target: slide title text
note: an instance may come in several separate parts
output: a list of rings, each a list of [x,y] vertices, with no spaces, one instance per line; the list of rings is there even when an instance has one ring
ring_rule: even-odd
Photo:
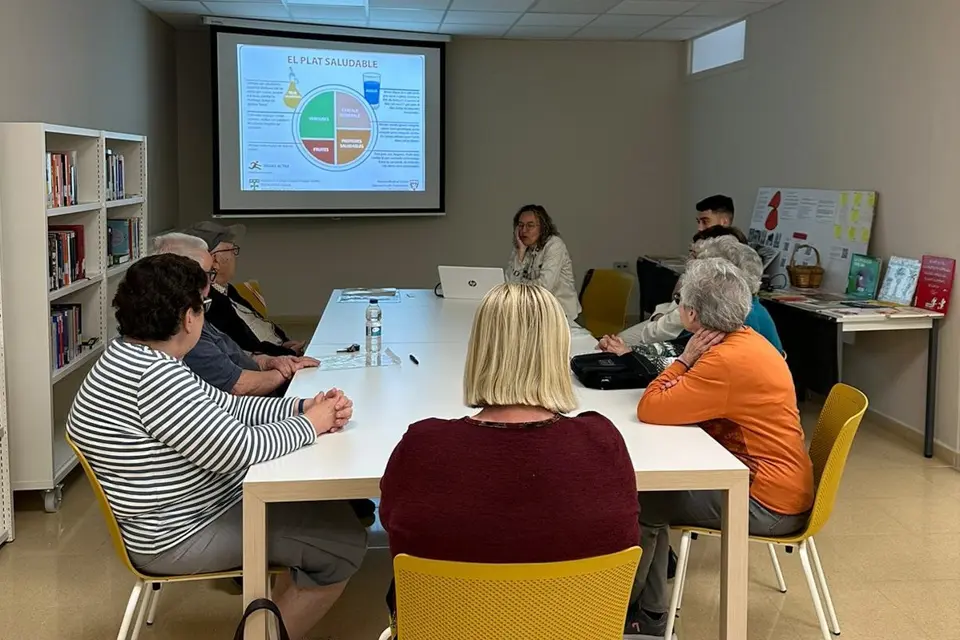
[[[378,68],[378,60],[347,58],[320,57],[302,56],[288,56],[287,59],[288,64],[325,66],[332,67],[347,67],[369,69],[374,69]]]

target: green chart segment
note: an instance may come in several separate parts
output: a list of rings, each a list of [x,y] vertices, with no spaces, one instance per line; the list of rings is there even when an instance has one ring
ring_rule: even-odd
[[[322,165],[333,166],[343,166],[356,162],[367,154],[371,140],[372,128],[372,121],[368,106],[355,96],[344,91],[330,90],[320,93],[310,98],[302,109],[299,122],[299,138],[308,154]]]

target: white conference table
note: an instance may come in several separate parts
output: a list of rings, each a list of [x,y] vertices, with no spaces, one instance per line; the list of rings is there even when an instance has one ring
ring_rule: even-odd
[[[317,369],[299,371],[290,385],[288,396],[310,397],[333,386],[343,389],[355,402],[354,418],[342,432],[321,436],[315,444],[278,459],[251,467],[244,481],[244,548],[243,565],[244,605],[268,594],[266,546],[266,503],[379,497],[379,482],[390,454],[410,424],[426,417],[458,418],[471,412],[462,402],[462,372],[476,301],[447,301],[434,297],[432,291],[402,291],[402,302],[383,304],[383,345],[400,357],[400,365],[325,371]],[[639,423],[635,413],[640,391],[595,391],[575,383],[581,411],[594,410],[605,414],[621,431],[635,468],[638,490],[723,490],[727,494],[723,517],[720,636],[724,640],[741,640],[746,637],[747,611],[748,469],[702,430],[695,427],[664,427]],[[363,343],[365,303],[338,303],[339,291],[334,291],[307,350],[308,355],[321,358],[353,343]],[[248,621],[245,639],[266,639],[266,616],[258,613]],[[597,342],[582,329],[575,329],[573,341],[573,354],[592,352]],[[408,359],[413,353],[420,365]]]

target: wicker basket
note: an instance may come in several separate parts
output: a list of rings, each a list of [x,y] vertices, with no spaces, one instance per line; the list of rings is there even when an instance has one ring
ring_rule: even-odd
[[[797,288],[819,288],[822,283],[825,271],[821,265],[821,261],[819,251],[814,246],[806,244],[796,245],[792,254],[789,266],[787,268],[791,285]],[[812,248],[816,256],[816,265],[796,265],[795,262],[797,251],[803,248]]]

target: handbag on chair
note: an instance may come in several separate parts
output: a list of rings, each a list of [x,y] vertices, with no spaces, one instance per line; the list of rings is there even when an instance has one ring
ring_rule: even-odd
[[[280,610],[274,602],[268,599],[263,598],[252,601],[245,610],[235,634],[234,640],[243,640],[246,622],[249,616],[258,611],[265,610],[270,612],[276,617],[278,624],[280,640],[290,640],[290,637],[285,627]]]

